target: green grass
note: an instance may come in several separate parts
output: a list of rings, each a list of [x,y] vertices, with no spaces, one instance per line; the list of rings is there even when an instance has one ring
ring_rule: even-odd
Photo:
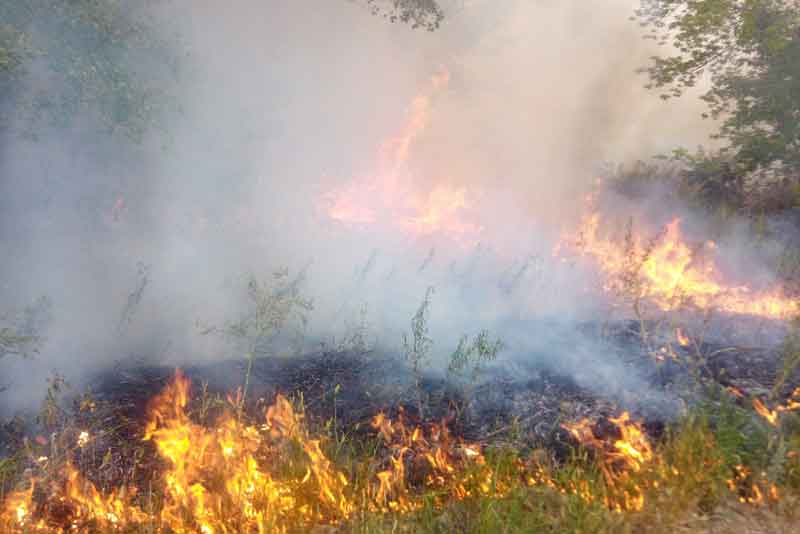
[[[575,449],[569,458],[558,462],[540,448],[534,454],[523,453],[506,445],[485,448],[485,464],[462,464],[456,477],[474,495],[457,499],[446,489],[409,481],[408,494],[418,505],[411,513],[380,512],[369,506],[369,492],[391,452],[371,428],[343,428],[334,422],[309,420],[309,435],[322,439],[323,450],[335,466],[350,481],[346,491],[357,509],[350,517],[326,526],[303,523],[282,522],[289,532],[305,532],[315,528],[321,532],[388,533],[411,532],[429,533],[630,532],[703,531],[693,525],[698,521],[707,527],[734,513],[773,527],[798,519],[794,511],[800,489],[800,424],[794,414],[785,414],[779,427],[772,427],[721,392],[669,427],[662,439],[654,445],[654,461],[645,463],[640,471],[625,471],[611,482],[604,474],[602,460],[587,450]],[[269,470],[276,477],[300,478],[309,460],[297,443],[288,443]],[[25,455],[0,460],[0,484],[8,488],[13,480],[19,481]],[[773,503],[768,499],[761,505],[739,503],[740,498],[751,497],[754,483],[766,495],[771,484],[778,488],[781,498]],[[161,492],[157,481],[137,497],[141,510],[159,510]],[[613,510],[625,489],[644,497],[642,510]],[[124,532],[158,532],[156,524],[140,525]],[[736,466],[744,466],[752,475],[735,481]],[[54,446],[31,444],[32,456]],[[481,492],[477,483],[489,473],[490,485]],[[528,482],[535,467],[539,476],[537,484]],[[57,481],[58,475],[53,465],[47,478]],[[313,501],[314,496],[308,488],[302,498]],[[62,434],[69,437],[71,431],[62,427]],[[111,528],[96,532],[120,532]],[[5,531],[14,532],[7,522]],[[62,458],[70,455],[64,448]]]

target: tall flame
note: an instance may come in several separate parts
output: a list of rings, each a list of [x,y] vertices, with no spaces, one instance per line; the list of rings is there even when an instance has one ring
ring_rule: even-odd
[[[157,514],[146,513],[132,502],[133,492],[122,492],[105,497],[70,464],[65,467],[63,495],[56,499],[60,504],[59,516],[32,517],[34,489],[41,481],[34,480],[31,490],[10,495],[0,519],[24,531],[34,527],[42,531],[81,530],[93,525],[107,528],[151,524],[160,525],[170,532],[200,532],[207,534],[230,532],[284,532],[287,522],[324,523],[346,519],[352,513],[353,504],[345,494],[347,480],[332,465],[320,448],[320,442],[309,438],[302,422],[302,415],[295,412],[290,402],[280,395],[266,413],[265,424],[258,428],[242,423],[233,411],[229,411],[211,428],[206,428],[191,421],[186,411],[190,381],[177,371],[175,380],[149,403],[144,439],[153,442],[167,466],[163,474],[163,502]],[[305,459],[306,471],[278,475],[269,470],[265,459],[286,454],[291,445],[299,446]]]
[[[431,77],[427,90],[413,99],[406,121],[399,134],[383,142],[378,150],[374,172],[366,178],[357,178],[322,196],[323,210],[330,219],[349,226],[369,226],[381,223],[412,236],[425,236],[435,234],[443,234],[459,242],[473,242],[482,229],[479,225],[465,219],[464,212],[470,207],[471,195],[465,187],[455,187],[441,183],[430,187],[423,186],[409,171],[407,167],[412,147],[429,123],[433,96],[448,85],[450,75],[445,69]]]

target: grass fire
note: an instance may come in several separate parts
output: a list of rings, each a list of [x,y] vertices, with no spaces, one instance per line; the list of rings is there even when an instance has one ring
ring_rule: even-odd
[[[89,477],[97,474],[93,441],[106,436],[69,426],[27,447],[34,466],[27,488],[7,494],[1,519],[4,532],[120,531],[163,532],[291,532],[327,526],[384,530],[400,522],[407,525],[424,524],[426,514],[457,510],[473,521],[485,521],[481,507],[487,502],[513,513],[509,521],[549,521],[541,507],[570,503],[588,517],[636,512],[634,521],[643,521],[647,510],[656,511],[668,493],[688,491],[686,477],[709,491],[722,491],[721,476],[728,490],[743,503],[755,506],[779,505],[781,498],[778,486],[741,465],[728,465],[705,420],[684,421],[680,433],[654,445],[640,423],[631,421],[627,412],[600,422],[586,419],[561,425],[588,456],[572,456],[558,463],[546,456],[522,457],[516,451],[467,442],[452,435],[447,421],[411,423],[401,411],[394,420],[379,411],[360,434],[340,437],[330,424],[318,426],[307,420],[302,398],[292,401],[280,394],[257,415],[243,413],[240,395],[229,395],[215,410],[216,418],[202,412],[209,399],[193,397],[190,382],[179,370],[170,384],[149,401],[136,463],[150,464],[146,488],[123,484],[108,493],[101,492]],[[705,440],[702,450],[684,450],[696,439]],[[155,446],[154,459],[142,452],[150,442]]]
[[[29,0],[0,3],[0,495],[0,532],[57,534],[614,533],[796,532],[800,499],[800,134],[797,127],[800,33],[796,1],[572,0],[553,2],[470,0],[191,1]]]

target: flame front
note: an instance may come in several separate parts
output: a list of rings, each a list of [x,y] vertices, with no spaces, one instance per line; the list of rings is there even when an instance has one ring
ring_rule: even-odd
[[[7,495],[0,516],[0,526],[4,532],[129,531],[143,529],[154,532],[217,534],[239,532],[282,532],[313,529],[318,525],[341,525],[364,514],[410,514],[431,505],[438,509],[469,498],[503,498],[517,488],[538,486],[619,512],[643,510],[648,493],[683,475],[655,452],[640,422],[632,421],[628,412],[608,419],[610,431],[597,432],[598,425],[586,419],[562,425],[578,443],[593,452],[601,474],[599,486],[588,479],[561,478],[539,461],[515,458],[509,470],[497,470],[484,455],[480,446],[452,436],[445,421],[417,426],[407,425],[402,410],[394,420],[379,412],[370,423],[380,440],[378,451],[368,460],[367,479],[339,470],[325,453],[324,440],[312,438],[303,414],[286,397],[278,395],[257,426],[246,423],[236,397],[215,423],[208,427],[194,423],[188,410],[190,382],[178,371],[174,381],[150,402],[143,439],[153,444],[163,464],[147,493],[125,486],[103,494],[68,461],[59,472],[35,478],[28,489]],[[757,504],[779,500],[778,488],[741,467],[727,482],[744,503]],[[775,414],[800,407],[800,391],[796,391],[790,400],[770,413]],[[76,438],[85,448],[89,436],[87,431]]]
[[[680,230],[680,219],[676,218],[666,225],[661,233],[649,241],[631,229],[624,240],[618,241],[601,234],[601,215],[594,207],[594,195],[587,197],[588,212],[582,217],[577,235],[562,240],[556,250],[559,255],[567,243],[582,255],[588,256],[595,261],[606,278],[605,289],[651,303],[666,311],[675,310],[686,304],[704,311],[717,310],[725,313],[758,316],[766,318],[784,320],[798,314],[797,302],[785,296],[779,288],[765,291],[755,291],[744,285],[731,285],[724,282],[713,260],[716,245],[711,241],[692,247],[684,239]]]
[[[266,413],[266,423],[260,428],[242,423],[233,410],[226,412],[211,429],[193,423],[186,412],[190,382],[178,371],[174,382],[150,402],[144,439],[153,443],[167,466],[162,476],[164,487],[159,513],[147,513],[132,503],[135,492],[122,492],[104,497],[68,463],[64,474],[65,484],[58,498],[62,509],[57,517],[44,511],[45,517],[35,519],[40,530],[57,532],[62,528],[78,530],[86,528],[154,524],[173,532],[201,532],[207,534],[230,532],[283,532],[288,522],[314,524],[335,522],[348,518],[354,507],[345,494],[346,478],[332,466],[320,448],[320,442],[308,438],[302,419],[285,397],[279,396]],[[31,512],[33,500],[33,489],[12,495],[7,501],[2,519],[23,531],[34,524]],[[297,445],[302,452],[307,471],[283,473],[279,478],[267,468],[267,459],[279,457]],[[32,487],[42,482],[34,480]]]
[[[173,382],[150,401],[143,439],[153,443],[166,467],[157,480],[163,483],[158,509],[145,512],[135,490],[123,488],[105,497],[68,462],[58,477],[64,481],[43,497],[41,488],[53,484],[41,478],[32,480],[30,489],[6,496],[0,523],[18,533],[34,529],[44,532],[97,528],[113,529],[149,524],[155,531],[180,533],[283,532],[301,525],[336,524],[347,520],[355,513],[357,498],[345,473],[338,470],[324,452],[321,439],[312,439],[303,417],[286,397],[279,395],[266,412],[261,426],[247,425],[235,408],[237,399],[213,426],[207,428],[192,421],[187,410],[191,382],[178,371]],[[414,487],[437,488],[442,503],[451,498],[462,499],[472,495],[497,493],[509,484],[494,480],[479,447],[453,439],[444,423],[411,429],[405,426],[402,417],[394,422],[379,413],[372,422],[389,454],[387,466],[366,485],[366,509],[373,512],[410,512],[420,508],[424,500]],[[88,432],[78,435],[78,445],[88,443]]]

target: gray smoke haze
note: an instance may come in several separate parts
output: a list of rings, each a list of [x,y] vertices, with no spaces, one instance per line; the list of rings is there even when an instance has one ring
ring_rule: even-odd
[[[597,307],[583,292],[590,279],[553,263],[549,253],[563,224],[576,218],[582,206],[579,198],[600,162],[645,158],[678,145],[704,144],[712,125],[699,120],[700,104],[690,97],[666,104],[642,88],[645,78],[634,73],[653,52],[628,17],[636,3],[629,0],[453,1],[444,5],[448,17],[440,31],[429,33],[383,22],[358,2],[299,0],[289,2],[177,0],[152,6],[154,19],[178,30],[188,51],[179,97],[181,110],[169,124],[168,141],[153,132],[133,155],[117,158],[116,140],[51,130],[34,143],[6,134],[0,146],[0,244],[5,255],[0,270],[3,305],[16,310],[45,294],[53,303],[41,353],[32,362],[3,361],[9,411],[39,399],[47,374],[55,369],[78,381],[85,371],[137,356],[172,363],[238,356],[217,339],[199,334],[196,321],[218,324],[242,311],[244,281],[250,272],[264,278],[283,265],[294,275],[307,267],[304,293],[316,301],[308,331],[309,343],[334,337],[367,306],[368,322],[382,346],[395,350],[428,286],[435,286],[430,323],[437,351],[451,351],[460,335],[488,328],[509,339],[510,351],[522,358],[533,350],[558,359],[558,342],[537,332],[536,319],[553,316],[566,320],[591,317]],[[402,129],[413,101],[443,67],[449,74],[449,84],[431,97],[427,127],[414,139],[403,173],[417,190],[428,191],[441,184],[470,191],[473,210],[484,229],[479,247],[461,245],[437,235],[414,239],[388,225],[353,229],[320,215],[319,198],[354,179],[374,173],[379,146]],[[609,381],[615,364],[612,355],[596,376]],[[133,309],[129,325],[120,329],[126,309]],[[570,358],[576,368],[585,360]]]

